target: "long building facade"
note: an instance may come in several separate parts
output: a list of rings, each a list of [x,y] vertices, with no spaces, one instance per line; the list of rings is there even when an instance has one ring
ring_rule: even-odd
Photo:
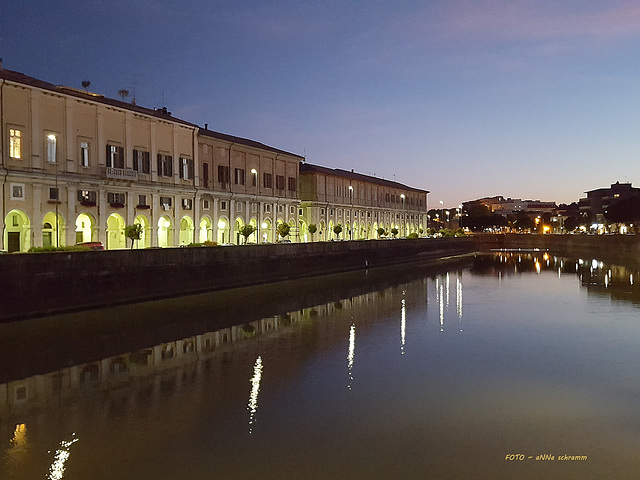
[[[244,225],[252,225],[255,231],[246,241],[257,243],[278,241],[277,224],[289,223],[291,241],[329,240],[333,226],[339,223],[345,227],[344,239],[375,238],[378,225],[388,230],[396,226],[401,235],[420,231],[426,211],[426,191],[367,176],[305,164],[304,157],[247,139],[219,133],[174,117],[165,109],[149,109],[82,90],[54,85],[17,72],[3,69],[0,63],[0,116],[2,127],[0,155],[2,232],[0,249],[12,252],[42,246],[66,246],[87,242],[102,242],[108,250],[130,247],[125,234],[125,225],[140,224],[142,235],[133,248],[168,247],[197,243],[240,244],[245,240],[240,232]],[[317,224],[320,235],[309,235],[308,226]]]

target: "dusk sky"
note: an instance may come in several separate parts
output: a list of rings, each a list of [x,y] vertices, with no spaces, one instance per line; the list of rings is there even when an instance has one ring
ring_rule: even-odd
[[[0,5],[0,56],[5,67],[52,83],[80,88],[83,80],[92,81],[89,90],[116,99],[121,88],[134,92],[138,105],[154,108],[164,106],[176,117],[217,131],[251,139],[306,157],[310,163],[373,175],[431,191],[429,205],[453,207],[464,201],[495,195],[559,202],[577,201],[585,192],[620,181],[640,186],[640,1],[546,0],[322,1],[217,1],[123,0],[57,1],[1,0]]]

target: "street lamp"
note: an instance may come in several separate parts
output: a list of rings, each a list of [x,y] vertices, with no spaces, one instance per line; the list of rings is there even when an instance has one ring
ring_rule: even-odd
[[[353,200],[354,190],[352,185],[349,185],[350,208],[350,221],[351,225],[349,230],[350,240],[353,240],[353,230],[354,226],[353,211]]]
[[[402,236],[406,236],[406,226],[405,207],[405,196],[406,195],[402,194],[400,196],[402,200],[402,222],[403,220],[402,229]]]
[[[263,232],[267,229],[268,226],[266,222],[263,222],[261,225]],[[267,237],[267,233],[263,233],[263,243],[266,243]]]
[[[252,170],[251,168],[251,173],[254,174],[254,185],[257,189],[258,188],[257,171],[254,167]]]

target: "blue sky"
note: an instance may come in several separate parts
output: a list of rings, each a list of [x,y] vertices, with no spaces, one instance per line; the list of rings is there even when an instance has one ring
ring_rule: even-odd
[[[640,185],[640,1],[461,0],[405,1],[191,1],[147,0],[31,1],[3,0],[0,4],[0,53],[5,67],[49,82],[81,88],[82,80],[91,80],[90,90],[117,99],[119,89],[135,90],[137,104],[148,107],[166,106],[177,117],[222,132],[249,138],[307,157],[307,162],[370,174],[430,190],[429,205],[453,206],[479,197],[497,195],[562,202],[578,201],[585,191],[625,181]]]

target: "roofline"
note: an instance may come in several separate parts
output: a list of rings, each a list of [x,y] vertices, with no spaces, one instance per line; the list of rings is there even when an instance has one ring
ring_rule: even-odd
[[[88,101],[119,108],[141,114],[167,121],[180,124],[197,129],[197,125],[172,116],[164,107],[161,109],[154,109],[140,106],[130,103],[110,98],[103,95],[66,86],[55,85],[15,71],[5,69],[0,67],[0,79],[18,84],[49,91],[60,95],[64,95]]]
[[[300,173],[310,172],[314,172],[362,181],[410,191],[428,194],[431,192],[430,191],[405,185],[398,182],[384,179],[341,169],[335,169],[307,163],[302,163],[300,166]]]
[[[302,162],[306,159],[302,156],[266,145],[256,141],[228,134],[218,132],[202,128],[199,128],[199,135],[225,141],[231,143],[242,144],[242,145],[258,149],[265,150],[281,155],[285,155],[296,158]]]

